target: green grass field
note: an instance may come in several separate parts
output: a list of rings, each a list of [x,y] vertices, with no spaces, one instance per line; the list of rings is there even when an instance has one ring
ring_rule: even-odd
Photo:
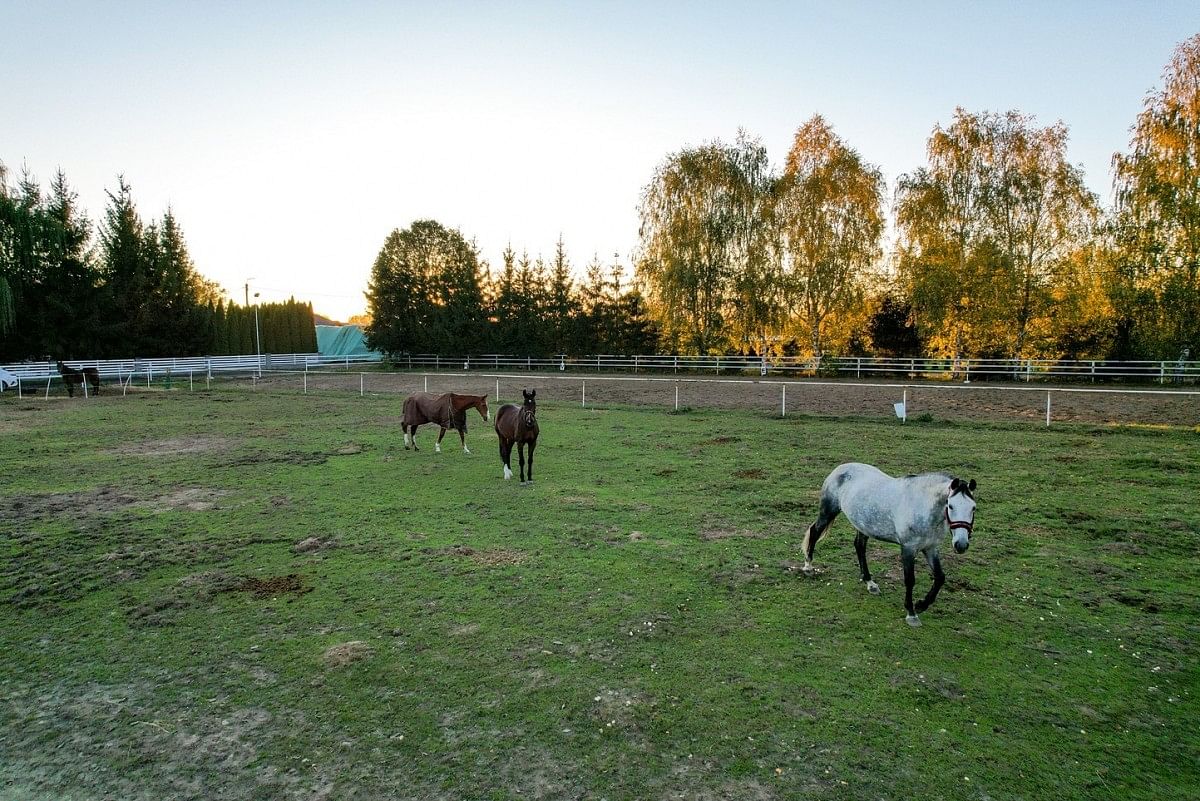
[[[469,457],[452,445],[436,455],[426,428],[420,454],[401,449],[399,398],[236,391],[173,392],[81,401],[2,398],[0,415],[0,797],[8,799],[387,799],[1194,798],[1200,789],[1198,564],[1200,437],[1195,430],[899,422],[543,405],[535,485],[503,482],[493,432],[473,414]],[[840,518],[817,550],[815,579],[794,570],[824,475],[848,460],[872,462],[895,474],[941,469],[979,481],[976,532],[967,555],[943,554],[949,583],[919,630],[904,625],[898,552],[875,543],[868,554],[883,595],[872,598],[858,581],[850,526]]]

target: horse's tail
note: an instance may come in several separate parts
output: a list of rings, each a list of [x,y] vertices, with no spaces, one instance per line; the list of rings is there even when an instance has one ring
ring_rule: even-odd
[[[405,399],[402,409],[402,419],[401,424],[403,429],[407,431],[412,417],[411,413],[414,403],[414,398],[410,396]]]

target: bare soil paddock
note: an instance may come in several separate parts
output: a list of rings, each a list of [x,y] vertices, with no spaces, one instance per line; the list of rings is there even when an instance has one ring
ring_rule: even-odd
[[[521,388],[537,389],[539,399],[594,405],[618,405],[640,407],[752,410],[773,413],[866,417],[894,416],[893,404],[907,397],[909,419],[927,415],[944,420],[1026,421],[1045,425],[1047,394],[1050,398],[1051,422],[1200,426],[1200,392],[1161,390],[1107,390],[1103,387],[1006,384],[891,383],[815,380],[757,380],[746,378],[708,378],[691,376],[597,375],[551,373],[505,374],[343,372],[266,374],[260,383],[273,389],[293,388],[302,392],[306,379],[308,392],[337,391],[404,395],[418,391],[488,394],[490,403],[519,402]]]

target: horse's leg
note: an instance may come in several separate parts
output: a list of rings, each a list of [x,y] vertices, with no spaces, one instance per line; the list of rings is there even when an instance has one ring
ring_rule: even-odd
[[[906,546],[902,546],[901,556],[905,583],[905,598],[906,622],[911,626],[916,627],[921,625],[920,621],[915,610],[912,598],[915,581],[915,551]]]
[[[415,436],[417,432],[419,426],[415,425],[410,426],[410,431],[409,438],[411,442],[412,448],[415,451],[419,450],[416,443]]]
[[[521,440],[517,442],[517,446],[519,458],[520,476],[521,485],[526,483],[525,472],[525,442]]]
[[[528,460],[528,479],[529,483],[533,483],[533,470],[534,452],[536,445],[536,440],[531,440],[528,444],[529,449]]]
[[[805,574],[811,575],[814,571],[811,564],[816,544],[824,534],[828,527],[840,512],[836,500],[824,494],[821,499],[818,519],[807,529],[802,544],[805,561],[802,570]]]
[[[470,454],[469,448],[465,444],[465,429],[458,429],[458,433],[460,434],[460,439],[463,449],[464,453]]]
[[[945,581],[945,575],[942,568],[940,560],[940,555],[935,551],[925,553],[933,576],[933,584],[925,597],[916,604],[915,608],[918,613],[925,611],[932,605]]]
[[[866,550],[868,541],[868,537],[861,532],[857,531],[854,543],[861,572],[861,580],[866,583],[868,591],[874,595],[878,595],[880,591],[877,583],[873,580],[866,561]]]
[[[508,480],[512,478],[511,463],[511,459],[512,441],[502,436],[499,439],[500,454],[503,466],[504,479]]]
[[[435,452],[440,453],[441,451],[440,444],[446,432],[446,427],[441,427],[439,435],[437,440],[435,444]]]

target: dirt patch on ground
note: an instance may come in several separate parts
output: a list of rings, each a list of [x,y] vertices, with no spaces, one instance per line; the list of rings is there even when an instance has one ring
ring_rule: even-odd
[[[713,444],[727,444],[739,442],[742,438],[735,436],[723,435],[715,438],[710,441]]]
[[[159,511],[175,509],[184,509],[192,511],[206,511],[217,507],[217,500],[229,493],[226,491],[195,487],[178,489],[167,495],[135,504]]]
[[[225,462],[222,466],[232,467],[265,464],[319,465],[327,462],[329,454],[318,452],[287,451],[280,453],[259,452],[242,455]]]
[[[322,659],[326,667],[333,668],[344,667],[355,662],[370,658],[374,653],[374,649],[368,644],[362,641],[350,641],[330,647],[324,652]]]
[[[233,447],[235,443],[229,438],[211,435],[198,435],[196,436],[151,440],[125,445],[112,449],[107,452],[123,455],[152,456],[162,456],[204,453]]]
[[[0,502],[0,511],[18,520],[30,520],[50,518],[59,516],[84,517],[114,513],[135,508],[144,508],[159,512],[175,510],[205,511],[216,507],[218,499],[228,494],[228,491],[199,487],[181,488],[160,496],[149,498],[139,497],[118,487],[102,487],[97,489],[66,493],[57,493],[21,496]]]
[[[311,591],[313,587],[305,585],[301,576],[297,574],[289,574],[282,576],[256,577],[247,577],[229,591],[236,591],[247,592],[259,598],[265,598],[283,595],[300,595]]]
[[[740,479],[751,479],[756,480],[761,479],[765,479],[766,475],[764,471],[756,468],[734,471],[733,476]]]
[[[292,548],[293,552],[298,553],[311,553],[331,548],[337,547],[338,543],[334,538],[324,538],[316,536],[312,536],[296,543]]]
[[[468,559],[478,564],[489,567],[516,565],[523,563],[529,557],[525,552],[502,548],[484,549],[480,550],[464,545],[456,545],[447,548],[437,549],[430,549],[426,552],[431,553],[449,555]]]

